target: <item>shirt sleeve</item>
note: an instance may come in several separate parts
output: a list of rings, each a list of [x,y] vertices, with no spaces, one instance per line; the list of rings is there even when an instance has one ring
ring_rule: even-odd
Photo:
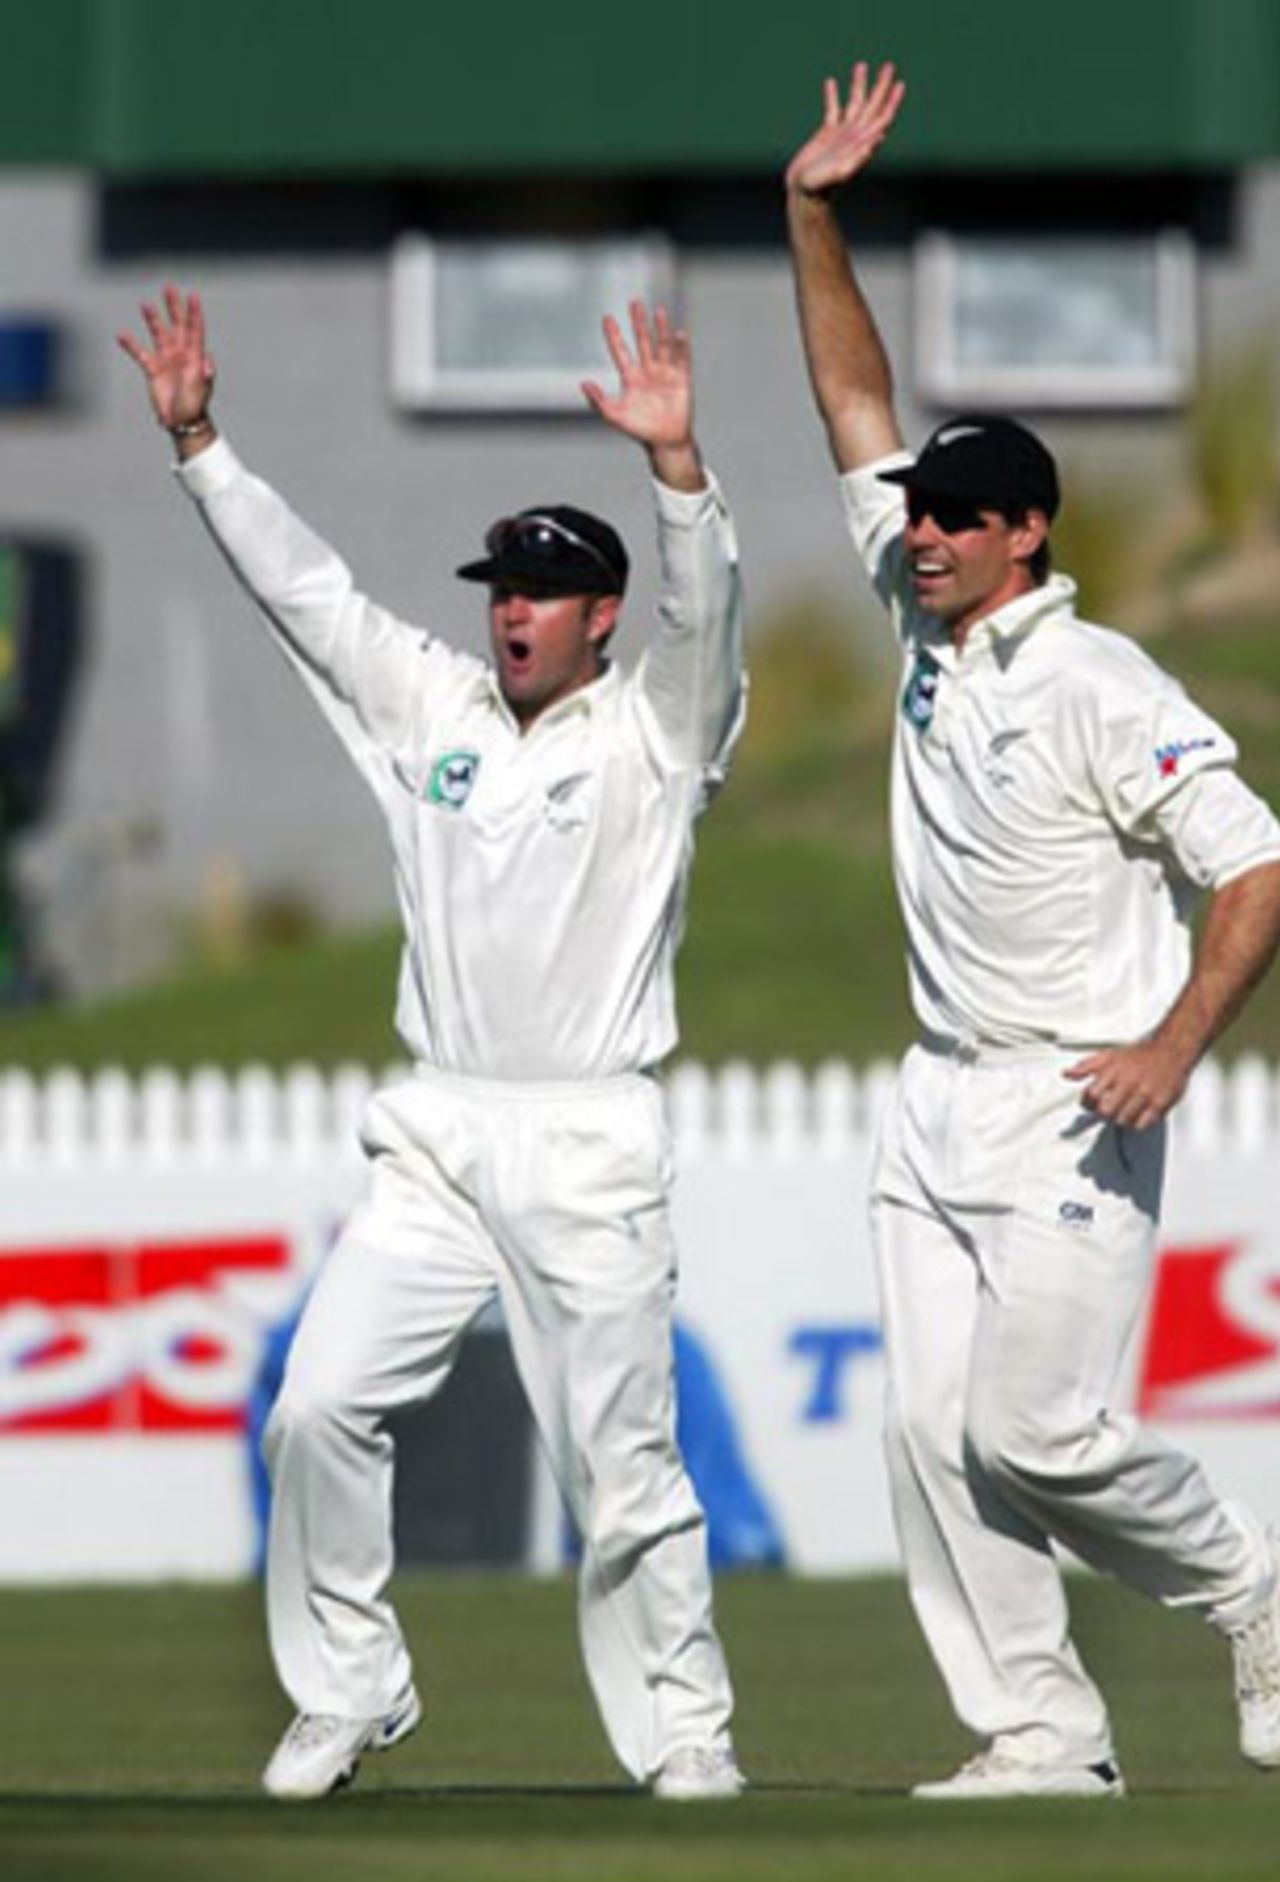
[[[1214,891],[1262,864],[1280,861],[1280,823],[1269,807],[1231,769],[1213,768],[1200,771],[1167,801],[1159,820],[1163,836],[1185,875],[1203,889]]]
[[[721,782],[744,719],[746,682],[743,670],[743,604],[736,538],[730,513],[717,481],[709,475],[706,488],[689,494],[655,482],[661,586],[657,628],[639,663],[635,680],[663,756],[674,764],[700,770],[709,789]]]
[[[1214,889],[1259,863],[1280,857],[1280,826],[1269,809],[1236,775],[1237,747],[1227,732],[1188,696],[1177,682],[1145,660],[1146,683],[1139,687],[1123,682],[1108,687],[1094,759],[1094,779],[1109,817],[1123,834],[1138,842],[1154,843],[1172,857],[1190,881],[1203,889]]]
[[[903,487],[881,481],[882,471],[899,468],[914,461],[910,452],[896,452],[843,475],[838,482],[846,521],[860,561],[882,604],[889,609],[900,631],[904,631],[910,602],[910,592],[904,545],[906,514]]]
[[[376,748],[387,750],[402,742],[412,723],[428,670],[451,662],[450,651],[360,594],[343,559],[291,511],[274,489],[246,469],[224,438],[175,468],[177,477],[193,500],[228,565],[264,615],[280,645],[343,735],[355,729]]]

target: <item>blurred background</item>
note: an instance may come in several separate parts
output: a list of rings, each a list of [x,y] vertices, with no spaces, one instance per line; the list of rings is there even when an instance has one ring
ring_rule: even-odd
[[[655,578],[644,458],[586,410],[578,381],[607,371],[599,323],[634,295],[671,302],[694,335],[700,436],[735,505],[748,585],[752,715],[732,782],[703,825],[682,974],[683,1064],[671,1086],[680,1177],[682,1433],[721,1559],[831,1573],[894,1560],[877,1447],[881,1338],[861,1219],[866,1166],[891,1057],[911,1036],[886,844],[885,773],[895,680],[884,624],[855,567],[797,344],[779,177],[819,116],[823,75],[893,56],[910,85],[901,123],[843,212],[894,360],[907,436],[918,441],[947,409],[1014,410],[1040,427],[1062,462],[1067,496],[1054,547],[1090,615],[1134,632],[1239,736],[1246,777],[1280,801],[1280,24],[1274,0],[1088,0],[1028,23],[1012,0],[957,7],[818,1],[749,18],[727,0],[694,0],[674,19],[626,20],[588,4],[442,9],[407,1],[49,0],[7,22],[0,146],[0,1144],[0,1578],[245,1574],[257,1559],[265,1495],[253,1450],[306,1282],[361,1182],[355,1128],[371,1077],[389,1062],[397,930],[382,819],[177,492],[138,375],[113,338],[168,281],[202,292],[219,372],[215,414],[231,440],[345,555],[371,594],[464,647],[484,647],[484,599],[453,577],[493,518],[541,501],[585,502],[620,524],[638,563],[620,654],[643,645]],[[1204,1420],[1242,1495],[1273,1475],[1279,1250],[1273,1226],[1280,976],[1273,976],[1207,1069],[1187,1117],[1149,1321],[1136,1344],[1131,1399],[1151,1416]],[[479,1337],[420,1430],[406,1431],[405,1557],[559,1566],[572,1551],[500,1342]]]
[[[641,644],[652,593],[651,523],[641,459],[584,411],[577,380],[605,367],[598,322],[635,292],[671,299],[694,334],[701,436],[737,510],[750,603],[753,715],[732,786],[705,825],[681,983],[686,1053],[703,1061],[870,1059],[910,1033],[883,833],[891,679],[881,622],[855,570],[803,374],[785,252],[779,172],[818,115],[823,74],[892,55],[910,84],[902,121],[844,213],[895,362],[907,435],[917,441],[947,408],[1012,409],[1038,425],[1063,462],[1067,499],[1054,545],[1091,615],[1135,631],[1237,734],[1254,785],[1280,797],[1280,16],[1271,0],[1082,2],[1027,24],[1013,0],[957,8],[820,0],[751,19],[723,0],[627,30],[595,5],[435,10],[407,0],[304,2],[51,0],[8,21],[0,170],[0,1056],[22,1065],[385,1061],[396,936],[381,820],[169,483],[167,445],[113,336],[167,280],[202,291],[220,372],[216,412],[231,440],[343,553],[375,596],[465,646],[483,645],[483,606],[451,576],[493,516],[549,499],[586,501],[619,522],[638,562],[621,657]],[[1269,988],[1224,1047],[1280,1051],[1280,990]]]

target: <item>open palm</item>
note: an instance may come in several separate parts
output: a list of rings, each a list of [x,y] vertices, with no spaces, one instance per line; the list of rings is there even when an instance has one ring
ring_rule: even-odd
[[[618,374],[618,392],[610,397],[596,381],[584,382],[581,390],[605,422],[653,449],[684,446],[691,440],[693,411],[691,354],[687,332],[673,328],[664,307],[655,308],[651,325],[644,304],[637,300],[629,304],[634,346],[628,347],[618,323],[611,315],[603,323],[605,341]]]
[[[141,314],[152,344],[145,346],[128,332],[117,335],[119,345],[144,373],[155,416],[165,428],[192,423],[205,416],[214,381],[214,365],[206,349],[203,312],[198,294],[181,295],[174,287],[165,287],[163,312],[150,303],[142,304]]]
[[[866,165],[894,123],[906,89],[890,62],[882,65],[873,83],[869,82],[868,65],[860,61],[853,69],[848,100],[842,106],[838,81],[829,77],[824,83],[824,115],[822,125],[796,154],[786,172],[787,186],[807,194],[818,194],[847,182]]]

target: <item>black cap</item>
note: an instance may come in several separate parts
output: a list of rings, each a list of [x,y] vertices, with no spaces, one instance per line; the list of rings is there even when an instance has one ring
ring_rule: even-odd
[[[935,430],[911,465],[879,474],[880,480],[931,494],[967,499],[981,506],[1001,510],[1038,509],[1051,520],[1059,507],[1060,496],[1057,469],[1051,453],[1031,431],[1010,418],[986,415],[962,415],[947,420]]]
[[[629,570],[629,557],[618,533],[607,522],[573,506],[560,504],[534,507],[495,522],[485,534],[486,557],[460,566],[455,572],[461,579],[487,583],[526,583],[547,594],[623,594]]]

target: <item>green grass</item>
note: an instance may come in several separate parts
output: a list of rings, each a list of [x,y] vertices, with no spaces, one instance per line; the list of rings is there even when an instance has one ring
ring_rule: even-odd
[[[704,828],[695,874],[689,931],[679,967],[684,1053],[716,1064],[737,1056],[763,1064],[786,1056],[811,1064],[832,1056],[860,1060],[898,1052],[911,1036],[901,935],[882,853],[865,854],[823,829],[791,829],[713,816]],[[395,929],[325,939],[265,955],[233,970],[198,969],[125,997],[72,1007],[0,1015],[0,1061],[40,1071],[60,1063],[89,1069],[109,1064],[135,1070],[160,1062],[185,1070],[200,1063],[281,1065],[304,1059],[328,1067],[352,1060],[378,1068],[400,1053],[391,1025],[398,951]]]
[[[59,1063],[89,1069],[109,1064],[135,1070],[157,1063],[185,1069],[204,1063],[238,1066],[255,1061],[275,1066],[307,1060],[329,1067],[350,1060],[378,1068],[401,1054],[391,1027],[399,940],[393,928],[331,937],[271,952],[234,969],[197,968],[128,995],[82,1004],[0,1015],[0,1060],[39,1071]]]
[[[397,1594],[428,1707],[424,1730],[390,1756],[366,1759],[354,1791],[316,1806],[280,1807],[259,1797],[256,1774],[287,1714],[269,1676],[256,1589],[7,1590],[0,1605],[0,1652],[8,1701],[0,1713],[0,1871],[8,1882],[216,1882],[387,1882],[431,1876],[464,1882],[660,1879],[671,1882],[820,1882],[844,1876],[922,1882],[1188,1881],[1273,1876],[1280,1819],[1280,1778],[1254,1773],[1237,1759],[1224,1648],[1203,1628],[1094,1581],[1074,1584],[1078,1640],[1109,1693],[1132,1796],[1124,1806],[1045,1802],[982,1806],[920,1806],[903,1795],[911,1781],[947,1769],[965,1752],[896,1581],[816,1582],[727,1577],[718,1586],[719,1615],[738,1689],[738,1746],[755,1788],[740,1804],[658,1806],[623,1782],[605,1748],[577,1661],[571,1587],[488,1576],[406,1577]]]
[[[683,1055],[716,1065],[736,1056],[762,1065],[786,1057],[811,1065],[838,1056],[856,1063],[899,1052],[912,1035],[900,925],[889,887],[887,859],[817,827],[792,831],[770,820],[727,819],[718,830],[714,816],[704,831],[694,878],[689,929],[679,968]],[[61,1063],[89,1069],[112,1064],[135,1070],[160,1062],[182,1069],[206,1062],[238,1067],[254,1060],[276,1066],[307,1060],[330,1067],[352,1059],[378,1069],[400,1053],[391,1027],[398,945],[394,929],[340,936],[265,956],[233,971],[196,970],[127,997],[69,1008],[0,1015],[0,1061],[40,1071]],[[1280,973],[1273,973],[1222,1042],[1219,1055],[1227,1060],[1251,1050],[1280,1061]]]

